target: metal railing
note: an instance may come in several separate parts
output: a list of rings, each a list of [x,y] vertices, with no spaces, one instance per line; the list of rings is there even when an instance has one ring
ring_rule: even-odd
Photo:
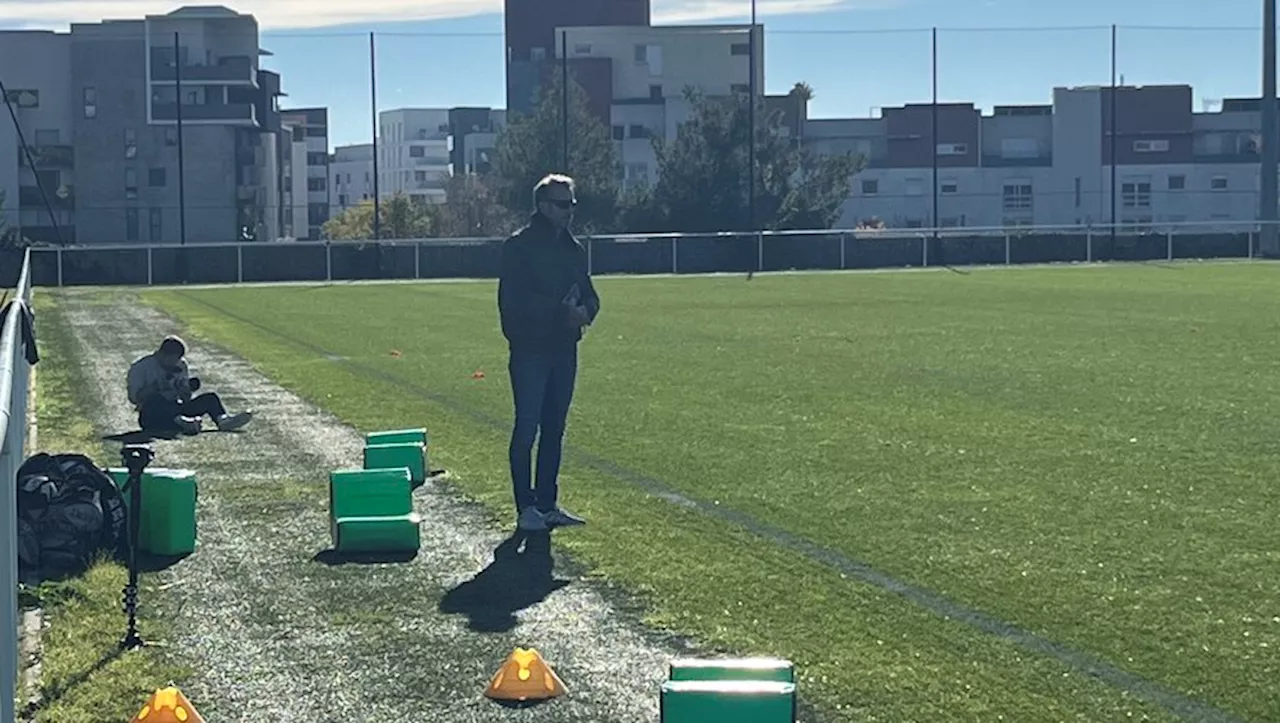
[[[14,702],[18,655],[18,622],[17,589],[18,584],[16,474],[26,457],[28,393],[30,366],[27,361],[27,348],[23,333],[24,316],[31,301],[31,255],[28,251],[23,257],[15,292],[9,305],[0,338],[0,480],[5,488],[0,500],[0,582],[3,589],[0,604],[0,722],[9,723],[14,720],[15,712]]]
[[[1228,258],[1253,258],[1259,254],[1262,223],[1255,221],[1218,221],[1116,226],[1054,226],[983,228],[850,229],[583,236],[592,274],[692,274],[958,266]],[[33,279],[37,285],[162,285],[185,283],[317,282],[374,279],[488,278],[497,276],[502,238],[435,238],[350,241],[289,241],[199,244],[107,245],[33,248]]]

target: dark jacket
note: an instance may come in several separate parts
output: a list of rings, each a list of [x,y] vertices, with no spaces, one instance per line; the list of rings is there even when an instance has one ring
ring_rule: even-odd
[[[600,300],[594,288],[589,274],[586,250],[567,230],[557,233],[552,225],[540,214],[534,214],[528,225],[506,240],[502,245],[498,293],[498,302],[502,331],[512,349],[555,351],[571,348],[582,339],[582,330],[569,324],[569,304],[565,303],[575,291],[593,323],[600,310]]]

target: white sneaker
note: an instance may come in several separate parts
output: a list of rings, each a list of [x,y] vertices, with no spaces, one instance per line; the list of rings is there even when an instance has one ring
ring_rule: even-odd
[[[518,529],[526,531],[543,531],[547,529],[547,524],[543,514],[535,507],[530,506],[523,509],[520,514],[518,520]]]
[[[578,526],[587,524],[585,519],[576,516],[558,507],[543,515],[546,524],[550,526]]]
[[[249,411],[245,411],[234,415],[222,415],[217,421],[218,430],[226,432],[234,431],[243,427],[249,423],[253,417],[253,413]]]
[[[202,430],[202,425],[199,419],[183,416],[174,417],[174,422],[179,430],[183,433],[189,435],[198,435]]]

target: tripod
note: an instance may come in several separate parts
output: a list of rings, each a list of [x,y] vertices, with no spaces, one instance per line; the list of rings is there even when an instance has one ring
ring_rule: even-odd
[[[128,526],[128,583],[123,591],[124,599],[124,611],[127,616],[127,632],[121,643],[121,649],[129,650],[145,646],[137,628],[138,575],[138,555],[142,494],[141,490],[144,470],[154,459],[154,451],[147,445],[125,445],[121,452],[122,460],[128,472],[128,477],[123,490],[130,495]]]

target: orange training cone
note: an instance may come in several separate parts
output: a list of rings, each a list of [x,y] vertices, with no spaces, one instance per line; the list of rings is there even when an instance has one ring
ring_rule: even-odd
[[[166,688],[157,690],[132,720],[132,723],[204,723],[204,720],[182,693],[175,687],[171,686]]]
[[[485,695],[491,699],[514,701],[545,700],[568,693],[563,683],[550,666],[535,649],[516,648],[499,669],[488,686]]]

